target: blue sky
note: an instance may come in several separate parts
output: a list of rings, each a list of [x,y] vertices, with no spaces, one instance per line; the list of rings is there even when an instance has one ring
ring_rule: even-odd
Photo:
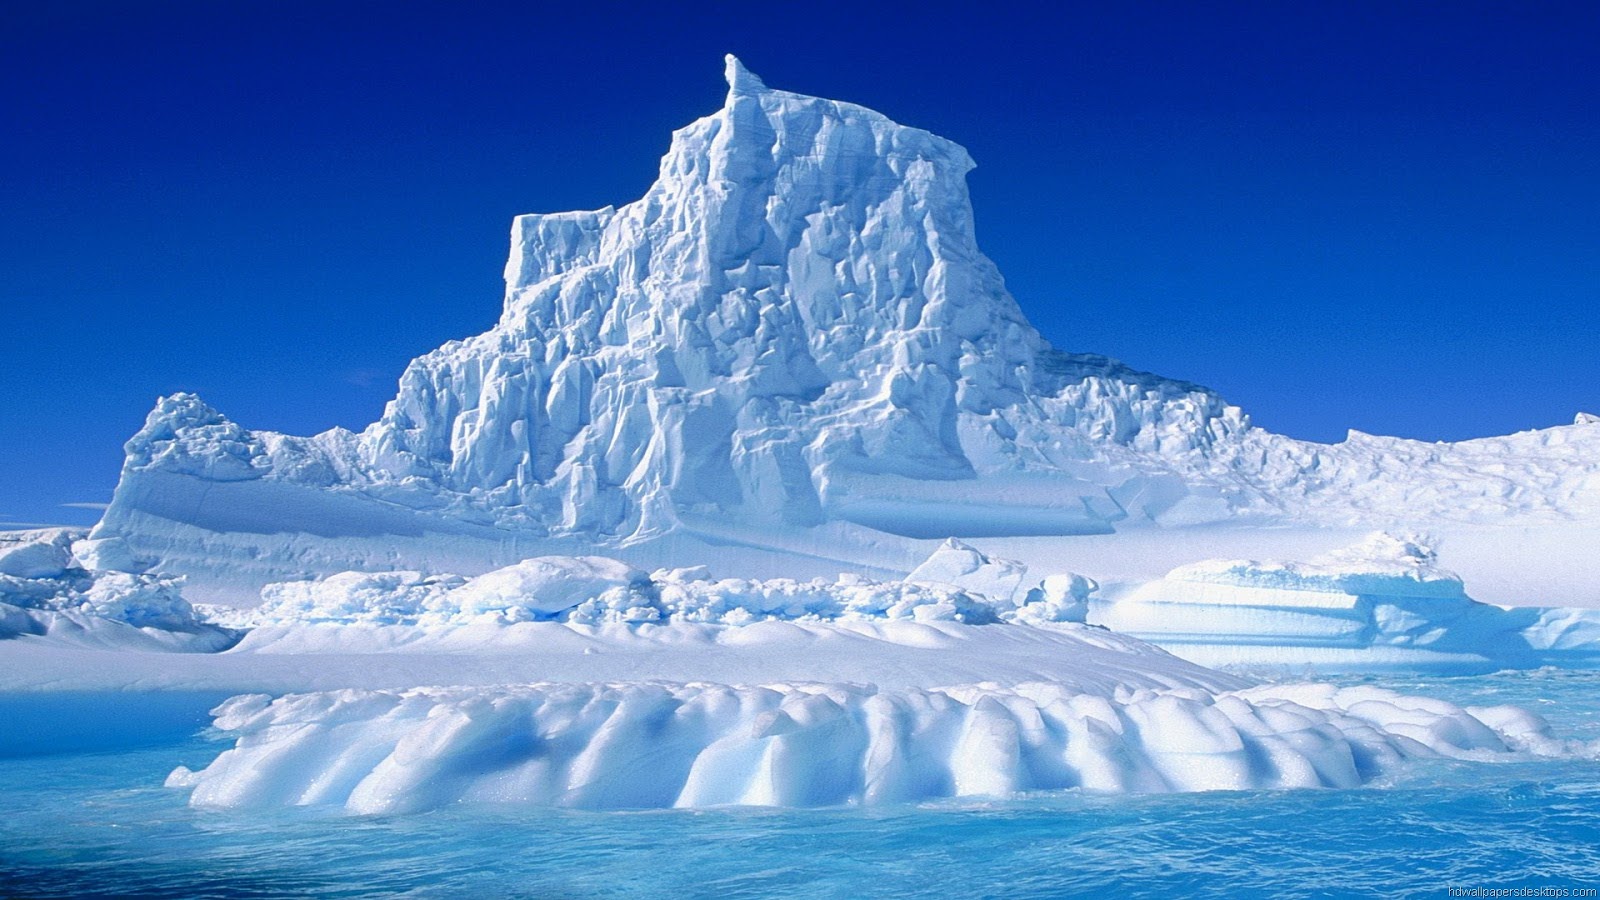
[[[965,144],[980,165],[971,177],[980,240],[1037,326],[1063,349],[1108,353],[1143,368],[1211,385],[1274,431],[1338,441],[1348,428],[1428,439],[1457,439],[1567,423],[1578,409],[1600,410],[1600,6],[1593,4],[1348,3],[1174,4],[697,4],[693,10],[606,5],[297,2],[66,3],[9,11],[0,32],[0,293],[7,338],[0,381],[0,520],[89,523],[113,489],[124,441],[160,393],[192,389],[246,426],[304,433],[375,419],[406,360],[496,319],[509,218],[516,214],[628,202],[647,188],[671,130],[720,105],[722,53],[735,52],[772,86],[860,102]]]

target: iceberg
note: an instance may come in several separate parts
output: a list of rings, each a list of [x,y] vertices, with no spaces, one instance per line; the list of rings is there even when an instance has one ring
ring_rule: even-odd
[[[1133,792],[1355,787],[1409,758],[1506,759],[1572,753],[1538,717],[1511,707],[1465,708],[1377,689],[1309,685],[1253,688],[1212,694],[1197,690],[1121,691],[1109,697],[1042,683],[891,690],[845,685],[777,684],[745,687],[711,684],[629,683],[326,693],[236,697],[216,709],[217,727],[234,735],[237,743],[199,773],[180,767],[168,779],[169,786],[191,790],[191,803],[200,807],[328,806],[356,814],[408,813],[466,802],[607,809],[663,807],[873,805],[1069,789]]]
[[[1513,527],[1537,550],[1535,566],[1505,553],[1470,556],[1503,577],[1474,580],[1520,602],[1597,603],[1600,565],[1589,552],[1600,516],[1600,430],[1579,424],[1448,445],[1358,434],[1330,446],[1269,434],[1211,390],[1094,355],[1057,351],[1031,326],[978,245],[965,178],[973,163],[960,145],[856,105],[772,89],[729,56],[723,107],[675,132],[655,182],[640,200],[617,208],[518,217],[513,223],[501,319],[486,333],[444,345],[410,363],[382,417],[365,429],[298,437],[246,429],[189,393],[162,398],[128,446],[121,481],[93,537],[106,546],[104,567],[187,575],[194,598],[250,606],[264,584],[353,570],[482,573],[532,556],[604,553],[645,569],[725,562],[752,576],[903,575],[947,536],[984,542],[1039,569],[1059,557],[1088,572],[1127,555],[1093,536],[1158,535],[1145,543],[1145,579],[1192,560],[1173,539],[1205,528],[1242,529],[1263,553],[1297,532],[1427,526],[1493,550]]]
[[[1269,434],[1208,388],[1051,346],[1028,322],[976,240],[961,146],[856,105],[772,89],[729,56],[723,107],[675,132],[654,185],[630,205],[515,219],[500,321],[411,361],[378,422],[302,438],[245,428],[191,393],[163,397],[130,441],[113,502],[89,535],[39,531],[0,540],[0,691],[163,690],[236,694],[214,712],[233,745],[200,771],[178,768],[168,780],[200,807],[316,806],[360,814],[409,812],[468,802],[595,808],[869,805],[1072,789],[1120,792],[1356,787],[1416,758],[1504,761],[1597,752],[1553,736],[1541,718],[1514,707],[1465,707],[1369,687],[1271,683],[1201,664],[1465,669],[1594,661],[1600,613],[1478,604],[1423,540],[1394,536],[1419,523],[1444,532],[1465,562],[1571,600],[1599,600],[1600,432],[1591,422],[1452,445],[1358,435],[1329,446]],[[1306,562],[1247,562],[1210,550],[1242,547]],[[1392,531],[1339,551],[1352,532]]]

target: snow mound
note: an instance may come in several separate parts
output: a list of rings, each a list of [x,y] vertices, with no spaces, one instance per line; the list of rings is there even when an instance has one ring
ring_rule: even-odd
[[[1069,572],[1049,575],[1035,587],[1023,590],[1029,567],[1020,561],[991,557],[964,542],[950,537],[904,579],[908,584],[948,585],[988,599],[1006,620],[1035,625],[1063,622],[1083,623],[1086,619],[1090,595],[1098,589],[1098,583],[1085,576]]]
[[[1305,562],[1205,561],[1173,570],[1167,577],[1171,580],[1312,593],[1458,599],[1466,597],[1461,577],[1438,566],[1436,553],[1423,537],[1378,532],[1359,542]]]
[[[1035,625],[1062,622],[1082,623],[1086,621],[1092,594],[1100,587],[1094,580],[1082,575],[1068,572],[1047,576],[1039,587],[1031,589],[1025,596],[1023,601],[1010,615],[1014,621]]]
[[[1600,665],[1600,610],[1500,608],[1471,600],[1460,577],[1438,565],[1437,556],[1424,539],[1379,532],[1351,546],[1302,562],[1211,560],[1183,566],[1094,611],[1091,621],[1150,641],[1201,664],[1285,665],[1335,671],[1404,669],[1467,673],[1549,665]]]
[[[240,695],[215,710],[217,728],[234,733],[237,743],[199,773],[180,767],[168,785],[190,789],[196,807],[326,806],[358,814],[408,813],[464,802],[592,808],[869,805],[1076,788],[1115,793],[1358,786],[1408,758],[1509,759],[1577,751],[1554,738],[1539,717],[1511,707],[1467,708],[1373,688],[1287,685],[1213,694],[1198,690],[1122,691],[1107,697],[1043,683],[890,690],[835,684],[631,684],[552,684],[468,689],[352,690],[284,696]]]
[[[0,575],[23,579],[47,579],[62,576],[74,563],[71,546],[80,535],[69,529],[45,529],[41,530],[0,533]]]
[[[997,621],[997,609],[988,599],[947,584],[924,584],[879,581],[845,573],[832,580],[765,579],[669,580],[658,583],[660,619],[676,621],[740,624],[769,620],[805,620],[869,619],[961,622],[967,624],[984,624]],[[583,620],[597,621],[591,614]]]
[[[991,558],[964,542],[950,537],[921,564],[906,576],[905,581],[915,583],[947,584],[984,596],[997,603],[1006,604],[1011,602],[1027,574],[1028,566],[1015,560]]]
[[[68,528],[0,534],[0,639],[34,636],[59,642],[147,649],[219,650],[233,641],[231,635],[202,621],[181,594],[182,578],[84,568],[72,552],[83,533]]]
[[[364,624],[419,626],[429,628],[548,621],[593,625],[612,623],[695,623],[741,625],[762,621],[861,619],[945,621],[979,624],[997,621],[997,609],[987,600],[949,585],[877,581],[848,573],[833,579],[714,579],[704,569],[660,570],[653,577],[615,560],[599,557],[538,557],[473,578],[405,572],[369,573],[348,572],[313,581],[272,584],[263,589],[263,603],[245,619],[257,625]]]

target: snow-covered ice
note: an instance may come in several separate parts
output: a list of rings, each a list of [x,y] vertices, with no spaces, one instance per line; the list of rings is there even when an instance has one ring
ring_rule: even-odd
[[[232,633],[202,621],[181,594],[182,577],[89,569],[73,553],[83,533],[65,528],[0,533],[0,641],[21,636],[39,636],[57,642],[113,648],[206,651],[222,650],[236,639]]]
[[[1355,544],[1305,561],[1210,560],[1183,566],[1093,610],[1090,621],[1153,641],[1187,658],[1208,664],[1276,665],[1349,671],[1386,669],[1467,672],[1557,664],[1593,666],[1600,663],[1600,610],[1504,608],[1473,601],[1459,575],[1440,567],[1434,550],[1420,537],[1377,533]]]
[[[469,579],[408,572],[370,573],[348,572],[313,581],[272,584],[263,589],[263,604],[246,614],[236,614],[231,620],[241,624],[365,623],[432,627],[556,620],[582,624],[666,622],[741,624],[764,620],[901,619],[979,623],[995,621],[1002,610],[984,596],[969,593],[947,584],[879,581],[851,574],[830,579],[714,579],[705,568],[659,571],[652,576],[605,557],[538,557]]]
[[[619,208],[519,217],[514,221],[501,320],[485,334],[448,343],[410,363],[381,419],[357,434],[338,428],[307,439],[247,429],[188,393],[162,398],[128,448],[121,484],[95,534],[124,563],[189,575],[195,599],[250,605],[263,584],[351,570],[413,569],[474,575],[533,556],[605,553],[646,569],[726,561],[748,576],[903,575],[944,538],[1019,540],[1092,576],[1121,546],[1083,538],[1153,531],[1149,577],[1204,557],[1182,555],[1182,533],[1206,526],[1248,527],[1258,556],[1291,554],[1282,541],[1306,530],[1429,527],[1459,543],[1504,546],[1517,528],[1523,551],[1495,560],[1505,578],[1473,577],[1487,600],[1600,605],[1600,556],[1586,551],[1600,535],[1600,432],[1587,423],[1445,445],[1357,434],[1331,446],[1268,434],[1209,389],[1051,347],[1028,322],[977,244],[965,178],[973,163],[959,145],[858,106],[770,89],[730,57],[723,108],[677,131],[644,198]],[[1003,545],[993,555],[1024,558]]]
[[[237,743],[203,771],[176,770],[168,785],[190,789],[197,806],[327,805],[362,814],[412,812],[463,801],[601,808],[873,804],[1075,788],[1116,793],[1358,786],[1405,758],[1433,756],[1486,759],[1570,752],[1537,716],[1509,707],[1467,709],[1375,688],[1263,687],[1213,694],[1198,690],[1118,691],[1109,697],[1042,683],[891,690],[845,685],[776,684],[759,686],[629,683],[326,693],[237,697],[216,710],[218,727],[236,735]]]
[[[32,532],[0,537],[0,690],[236,691],[217,716],[236,744],[206,769],[172,773],[199,806],[326,805],[360,813],[402,812],[467,801],[594,807],[867,804],[1072,788],[1136,791],[1355,786],[1409,758],[1509,759],[1595,752],[1554,738],[1538,717],[1511,707],[1465,708],[1373,688],[1270,684],[1198,664],[1465,670],[1600,662],[1600,611],[1494,607],[1471,598],[1600,605],[1600,428],[1583,413],[1569,426],[1446,445],[1361,435],[1327,446],[1267,433],[1208,388],[1051,347],[1028,322],[976,242],[961,146],[855,105],[770,89],[729,56],[723,108],[677,131],[646,196],[622,207],[516,218],[499,323],[412,361],[379,421],[301,438],[245,428],[190,393],[163,397],[130,441],[115,498],[92,533]],[[1437,534],[1454,575],[1415,528]]]

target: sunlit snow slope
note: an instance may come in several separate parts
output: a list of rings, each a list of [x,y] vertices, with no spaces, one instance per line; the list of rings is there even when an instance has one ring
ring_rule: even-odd
[[[1590,423],[1452,445],[1355,435],[1333,446],[1267,434],[1205,387],[1134,371],[1108,358],[1055,351],[1029,323],[978,246],[964,177],[973,164],[961,146],[854,105],[769,89],[730,56],[725,106],[675,133],[656,182],[641,200],[616,209],[518,217],[513,226],[504,311],[496,327],[413,360],[381,419],[358,434],[336,429],[307,439],[244,429],[190,394],[163,398],[131,442],[117,494],[86,551],[97,567],[189,574],[194,596],[250,603],[262,583],[350,569],[416,568],[473,573],[540,553],[584,553],[596,545],[639,566],[696,565],[713,556],[754,574],[809,576],[840,571],[903,572],[927,554],[921,541],[952,536],[998,539],[1067,538],[1208,524],[1362,528],[1408,525],[1549,529],[1600,521],[1600,426]],[[1076,543],[1034,546],[1034,557],[1071,554]],[[1153,574],[1195,558],[1162,557]]]

